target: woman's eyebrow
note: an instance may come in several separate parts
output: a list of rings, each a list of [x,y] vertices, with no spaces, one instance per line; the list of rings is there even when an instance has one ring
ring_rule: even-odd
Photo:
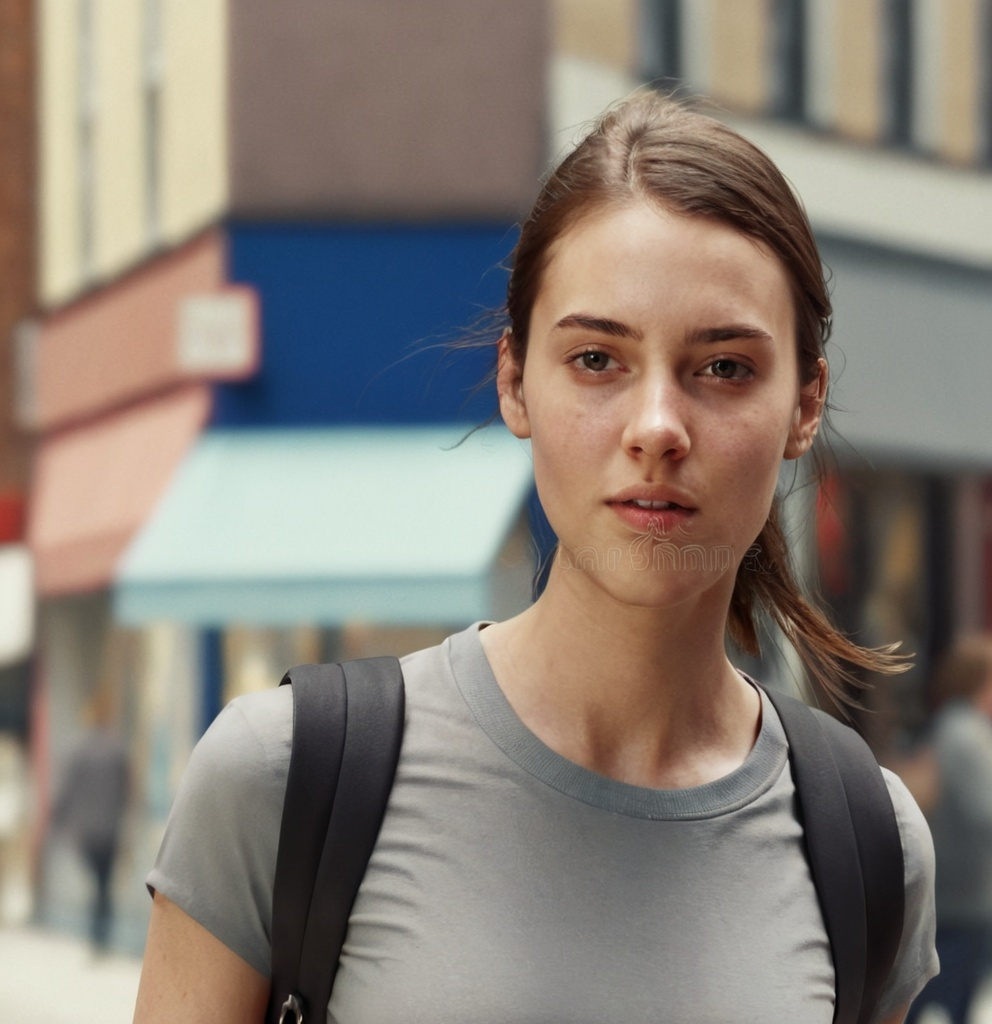
[[[643,339],[643,335],[641,331],[622,322],[609,318],[580,313],[573,313],[565,316],[558,320],[554,326],[555,330],[571,328],[578,328],[607,335],[612,337],[629,338],[639,341]]]
[[[555,330],[575,328],[620,338],[628,338],[639,341],[643,340],[643,332],[637,328],[612,318],[583,313],[573,313],[560,318],[554,325]],[[713,343],[744,339],[753,339],[764,342],[773,341],[772,335],[766,330],[753,324],[741,323],[730,323],[723,325],[691,331],[686,339],[690,342]]]
[[[700,329],[689,333],[687,338],[688,342],[717,343],[727,341],[746,339],[753,339],[765,342],[770,342],[774,340],[772,335],[766,330],[753,324],[737,323],[732,323],[716,327]]]

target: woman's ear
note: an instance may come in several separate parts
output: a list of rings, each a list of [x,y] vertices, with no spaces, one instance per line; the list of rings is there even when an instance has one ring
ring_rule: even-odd
[[[518,438],[530,438],[530,426],[523,394],[523,367],[514,355],[510,343],[510,333],[508,329],[500,339],[498,344],[497,391],[501,415],[508,428]]]
[[[817,363],[817,374],[811,381],[800,388],[799,399],[784,453],[785,459],[798,459],[811,448],[821,421],[827,391],[828,369],[826,361],[820,357]]]

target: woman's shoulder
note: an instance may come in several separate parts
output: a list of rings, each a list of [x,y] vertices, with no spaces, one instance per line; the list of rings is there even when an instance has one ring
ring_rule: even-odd
[[[182,821],[192,821],[205,825],[223,818],[238,818],[253,806],[258,813],[263,805],[276,817],[280,811],[292,748],[293,714],[292,695],[288,686],[234,698],[218,715],[195,746],[184,773],[170,816],[170,826]]]
[[[291,686],[274,687],[270,690],[265,690],[238,697],[228,703],[201,738],[194,751],[190,767],[201,767],[231,778],[263,772],[280,774],[287,771],[291,753],[293,725],[293,702]]]
[[[236,698],[223,709],[194,748],[176,795],[155,866],[147,879],[150,888],[160,892],[264,975],[268,969],[268,937],[271,920],[271,880],[274,874],[280,821],[292,744],[293,697],[288,686]]]

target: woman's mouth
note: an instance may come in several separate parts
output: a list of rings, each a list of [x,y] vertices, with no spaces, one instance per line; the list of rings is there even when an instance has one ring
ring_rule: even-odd
[[[620,504],[631,505],[643,509],[657,510],[678,509],[683,509],[683,507],[674,502],[662,501],[651,501],[639,499],[631,499]]]
[[[668,535],[677,530],[684,531],[694,514],[694,509],[672,501],[631,498],[611,501],[610,506],[625,524],[640,533],[650,533]]]

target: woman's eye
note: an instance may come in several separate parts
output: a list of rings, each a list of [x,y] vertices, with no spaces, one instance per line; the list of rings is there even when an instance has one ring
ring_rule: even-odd
[[[731,359],[718,359],[709,364],[708,368],[711,374],[716,377],[723,379],[742,379],[749,375],[750,369],[743,364]]]
[[[603,352],[591,350],[581,353],[578,360],[584,368],[596,372],[602,371],[608,369],[612,358],[607,354]]]

